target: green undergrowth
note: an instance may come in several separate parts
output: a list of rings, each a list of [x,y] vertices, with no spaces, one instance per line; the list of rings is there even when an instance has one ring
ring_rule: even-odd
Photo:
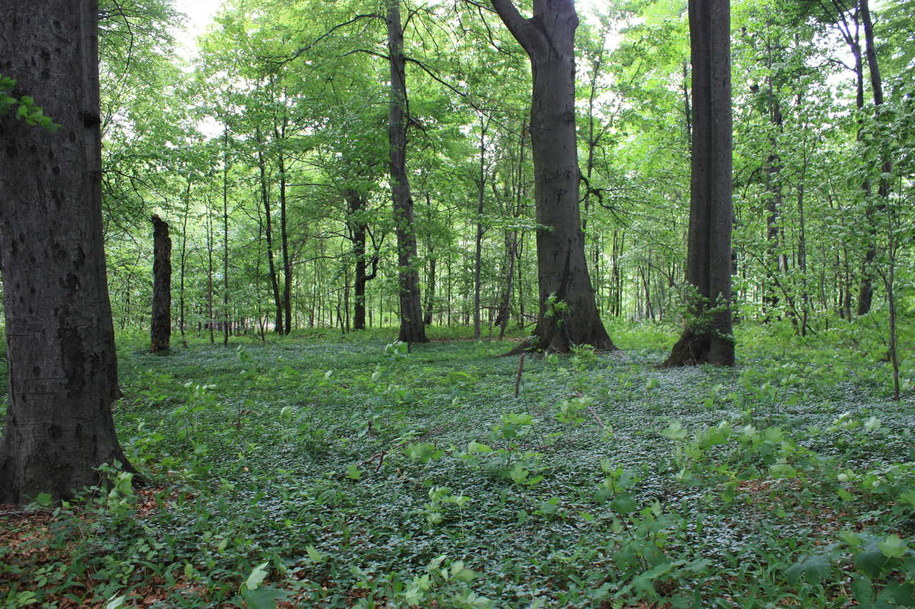
[[[146,482],[135,490],[129,475],[110,470],[111,485],[61,507],[31,506],[41,525],[32,537],[21,535],[0,550],[0,596],[4,607],[59,607],[63,600],[106,607],[583,607],[914,607],[915,601],[915,398],[909,384],[900,403],[889,401],[887,365],[849,342],[840,348],[822,338],[790,339],[777,327],[742,330],[739,368],[657,369],[675,330],[661,327],[620,328],[612,332],[623,353],[527,357],[516,397],[519,357],[500,357],[512,344],[469,341],[455,334],[409,349],[378,332],[346,337],[320,331],[265,341],[235,339],[229,348],[193,341],[163,357],[144,354],[138,341],[125,341],[120,360],[124,397],[115,414],[124,449]],[[0,517],[0,533],[22,523]]]

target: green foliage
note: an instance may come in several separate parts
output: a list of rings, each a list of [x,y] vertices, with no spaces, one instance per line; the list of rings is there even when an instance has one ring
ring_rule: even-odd
[[[902,606],[913,580],[915,462],[908,404],[883,401],[871,363],[851,353],[842,358],[831,346],[773,340],[768,329],[742,328],[741,342],[753,347],[741,369],[656,370],[664,350],[618,356],[583,352],[579,359],[528,360],[523,393],[512,398],[516,365],[497,343],[454,341],[390,350],[383,335],[338,341],[295,338],[222,350],[199,341],[167,358],[150,357],[130,343],[120,352],[125,396],[116,409],[122,443],[148,485],[132,489],[130,474],[105,467],[106,485],[58,507],[39,499],[25,518],[1,518],[0,595],[4,606],[52,605],[67,597],[103,605],[154,593],[161,604],[175,608],[303,606],[583,607],[648,604],[691,607],[730,597],[746,608],[775,604],[838,609],[853,599],[863,606]],[[36,521],[38,536],[18,536]]]
[[[0,116],[13,111],[16,118],[29,125],[38,127],[53,133],[57,131],[60,127],[53,119],[45,115],[43,109],[37,105],[34,99],[28,95],[16,96],[14,92],[16,88],[16,80],[0,75]]]

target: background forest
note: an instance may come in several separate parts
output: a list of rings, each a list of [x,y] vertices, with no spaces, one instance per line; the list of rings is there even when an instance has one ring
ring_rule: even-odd
[[[387,173],[388,72],[384,23],[372,2],[229,2],[201,44],[200,56],[190,68],[174,55],[171,34],[177,18],[172,6],[149,1],[126,4],[103,21],[106,230],[115,321],[122,330],[148,325],[152,259],[150,212],[169,221],[175,246],[175,322],[182,331],[223,328],[264,334],[316,327],[351,329],[396,325],[398,317],[396,248]],[[905,315],[912,310],[912,44],[908,2],[878,4],[871,48],[856,3],[747,2],[733,3],[735,143],[735,275],[738,319],[749,321],[789,320],[800,336],[824,332],[865,316],[871,326],[886,325],[889,292]],[[432,326],[482,323],[476,334],[531,326],[538,314],[531,157],[526,125],[531,97],[526,57],[492,12],[472,3],[426,2],[405,9],[409,118],[408,166],[412,182],[424,316]],[[685,7],[679,2],[617,2],[583,18],[577,39],[582,211],[591,273],[600,310],[608,319],[643,322],[679,320],[689,202],[689,61]],[[365,317],[353,312],[364,289]]]
[[[100,21],[105,249],[119,363],[113,414],[124,462],[101,467],[102,484],[71,495],[37,494],[27,506],[0,505],[0,606],[15,608],[434,608],[602,609],[915,607],[915,89],[915,0],[732,0],[733,109],[733,304],[738,366],[659,367],[680,332],[694,322],[686,282],[693,110],[687,2],[671,0],[577,1],[577,113],[581,222],[597,308],[618,352],[571,344],[569,354],[503,358],[531,334],[541,314],[531,133],[531,67],[490,2],[471,0],[226,0],[194,51],[180,50],[181,1],[101,0]],[[406,154],[417,254],[406,268],[398,254],[406,223],[392,205],[390,13],[401,10],[404,42]],[[171,350],[150,354],[150,302],[153,297],[153,214],[168,222],[172,241]],[[404,271],[416,274],[427,345],[397,341]],[[48,128],[34,100],[24,100],[0,77],[0,108]]]

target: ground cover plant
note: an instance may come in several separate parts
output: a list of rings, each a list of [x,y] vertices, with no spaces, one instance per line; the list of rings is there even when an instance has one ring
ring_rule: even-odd
[[[613,328],[624,351],[599,355],[584,348],[567,357],[526,358],[516,398],[519,357],[501,357],[509,343],[465,340],[456,335],[409,349],[386,334],[300,334],[263,343],[238,339],[227,348],[196,341],[165,356],[147,355],[137,341],[122,340],[120,359],[124,395],[115,413],[125,451],[144,481],[111,466],[108,485],[58,507],[40,499],[26,509],[0,508],[0,598],[4,607],[687,607],[915,607],[915,398],[909,383],[900,402],[891,401],[885,367],[852,325],[825,338],[792,339],[775,324],[740,329],[741,359],[738,368],[659,369],[674,329],[661,327]]]

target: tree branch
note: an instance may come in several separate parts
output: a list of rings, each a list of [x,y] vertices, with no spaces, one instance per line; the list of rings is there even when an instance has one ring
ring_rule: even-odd
[[[522,16],[514,4],[512,0],[490,0],[493,7],[508,29],[529,55],[533,56],[536,47],[540,41],[536,35],[536,31],[533,27],[530,21]]]

